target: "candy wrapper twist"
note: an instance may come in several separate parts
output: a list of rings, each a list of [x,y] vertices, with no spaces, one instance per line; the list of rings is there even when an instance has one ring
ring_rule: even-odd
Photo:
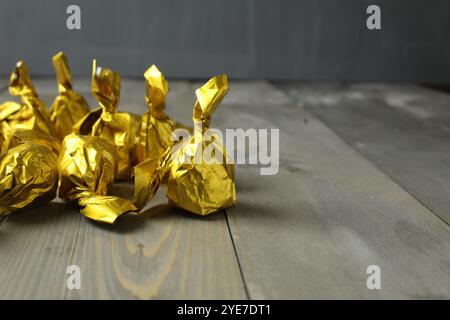
[[[13,129],[19,128],[40,131],[51,136],[56,136],[56,132],[50,119],[50,115],[45,104],[39,98],[29,76],[27,64],[22,61],[18,61],[11,75],[9,85],[9,91],[11,95],[20,97],[21,103],[13,101],[8,101],[0,105],[0,114],[1,128],[3,132]]]
[[[143,114],[140,127],[138,141],[136,148],[136,156],[137,164],[147,159],[159,159],[162,155],[173,143],[171,135],[175,127],[175,125],[171,118],[164,112],[166,105],[166,98],[169,88],[167,81],[155,65],[152,65],[144,74],[146,85],[146,100],[149,111]]]
[[[120,96],[121,79],[119,74],[109,69],[98,67],[94,59],[92,71],[92,93],[98,102],[100,107],[90,112],[73,127],[74,132],[83,135],[90,135],[100,137],[110,142],[115,146],[118,158],[118,164],[117,179],[126,179],[130,177],[130,173],[134,160],[137,135],[139,128],[140,118],[136,115],[125,112],[116,112]]]
[[[194,135],[171,146],[159,160],[148,159],[135,167],[135,198],[136,204],[140,209],[152,198],[160,185],[167,185],[167,195],[170,204],[199,215],[207,215],[236,204],[236,192],[234,178],[234,164],[228,156],[221,140],[210,128],[211,116],[229,90],[226,75],[220,75],[211,79],[203,86],[196,90],[197,101],[194,106],[193,118],[194,124]]]
[[[72,132],[72,127],[89,112],[89,107],[84,97],[74,90],[72,86],[72,78],[66,57],[62,51],[53,56],[52,60],[57,79],[59,93],[52,104],[50,117],[56,131],[57,137],[62,141],[64,137]]]

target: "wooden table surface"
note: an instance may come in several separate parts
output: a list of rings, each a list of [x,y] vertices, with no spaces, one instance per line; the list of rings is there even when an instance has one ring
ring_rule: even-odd
[[[198,217],[169,207],[162,188],[141,217],[122,217],[113,225],[103,225],[84,218],[75,207],[58,199],[42,207],[10,215],[0,220],[0,298],[142,299],[269,299],[324,298],[328,299],[371,298],[375,299],[450,298],[450,95],[413,85],[309,83],[274,83],[254,81],[230,83],[230,92],[213,117],[212,123],[215,128],[280,128],[280,170],[275,176],[262,176],[258,165],[237,165],[238,206],[207,217]],[[177,120],[190,124],[197,82],[171,81],[167,112]],[[141,114],[146,111],[144,81],[123,79],[120,109]],[[35,84],[41,97],[49,106],[57,91],[54,79],[36,79]],[[66,284],[68,265],[79,265],[81,272],[81,290],[68,290]],[[368,290],[366,268],[375,264],[381,269],[381,290]],[[94,105],[87,79],[75,79],[75,87]],[[126,196],[131,196],[132,186],[128,183],[119,183],[113,192]],[[0,102],[8,100],[7,79],[0,79]]]

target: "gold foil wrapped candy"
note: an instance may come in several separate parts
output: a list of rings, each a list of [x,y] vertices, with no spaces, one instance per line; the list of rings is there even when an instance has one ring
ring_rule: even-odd
[[[50,119],[50,115],[45,105],[39,98],[28,74],[28,67],[23,61],[19,61],[11,74],[9,86],[9,91],[11,95],[20,97],[21,103],[10,101],[4,103],[0,105],[0,115],[1,127],[3,131],[19,128],[24,129],[29,129],[43,132],[52,136],[57,135]]]
[[[164,112],[166,105],[166,98],[169,88],[167,81],[155,65],[152,65],[144,74],[146,85],[146,101],[148,105],[149,111],[145,113],[142,117],[136,150],[136,156],[137,164],[147,159],[159,159],[169,146],[173,144],[171,135],[175,127],[175,125],[171,118]]]
[[[72,79],[66,56],[62,51],[53,56],[52,60],[56,75],[58,84],[58,89],[59,93],[52,104],[51,111],[51,120],[54,125],[58,138],[62,141],[64,137],[72,132],[72,127],[89,112],[88,104],[82,95],[72,89]]]
[[[58,156],[55,151],[51,148],[44,144],[37,144],[37,138],[33,141],[24,141],[13,147],[12,147],[0,156],[0,216],[8,214],[21,209],[34,207],[45,203],[52,200],[56,195],[58,180],[58,172],[57,168]]]
[[[0,130],[0,150],[2,150],[5,140],[2,130]],[[0,154],[2,153],[4,152],[0,152]]]
[[[121,179],[129,178],[131,169],[134,159],[137,135],[139,128],[140,118],[136,115],[125,112],[116,112],[120,96],[120,75],[112,70],[99,67],[94,59],[92,73],[92,92],[101,107],[90,112],[73,127],[74,132],[83,135],[90,135],[100,137],[112,143],[116,148],[118,159],[118,170],[116,178]]]
[[[144,206],[147,201],[153,197],[160,184],[167,185],[167,195],[170,204],[200,215],[207,215],[235,204],[236,200],[236,192],[234,178],[234,165],[227,155],[225,147],[217,136],[209,130],[211,116],[228,91],[228,83],[226,75],[220,75],[211,79],[203,86],[196,90],[197,100],[194,107],[193,117],[194,123],[194,135],[189,139],[181,141],[169,148],[159,161],[149,159],[135,167],[135,197],[136,205],[140,208]]]
[[[59,186],[59,197],[68,201],[77,201],[82,208],[81,213],[88,218],[98,221],[108,223],[113,223],[117,217],[126,212],[133,211],[137,209],[130,200],[114,196],[108,196],[108,193],[114,181],[117,167],[117,158],[115,147],[107,141],[99,137],[93,136],[82,136],[74,134],[70,134],[64,139],[59,159],[59,173],[60,177]]]
[[[59,154],[60,148],[60,143],[58,139],[42,132],[33,130],[19,128],[13,130],[5,131],[3,135],[4,141],[1,147],[1,154],[5,153],[10,149],[26,142],[31,142],[45,146],[49,147],[52,150],[57,154]]]

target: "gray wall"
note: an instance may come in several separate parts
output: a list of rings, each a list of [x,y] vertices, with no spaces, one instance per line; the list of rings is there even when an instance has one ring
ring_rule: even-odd
[[[26,59],[33,75],[52,75],[51,56],[60,49],[66,51],[74,74],[85,75],[90,73],[91,58],[96,57],[101,65],[110,67],[130,76],[141,76],[148,65],[157,64],[166,75],[173,78],[204,78],[223,71],[235,78],[368,80],[400,80],[439,83],[450,83],[450,0],[299,0],[295,1],[281,0],[188,0],[71,1],[61,0],[0,0],[0,74],[8,74],[17,59]],[[382,31],[370,31],[365,28],[366,9],[369,4],[379,4],[382,9]],[[66,30],[66,9],[69,4],[79,4],[82,11],[82,29],[78,31]]]

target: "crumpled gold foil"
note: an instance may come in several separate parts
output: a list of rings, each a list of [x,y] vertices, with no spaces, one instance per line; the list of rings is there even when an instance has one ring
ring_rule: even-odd
[[[43,132],[52,136],[56,136],[56,132],[50,119],[50,115],[45,104],[39,98],[29,76],[28,67],[24,61],[18,61],[10,77],[9,90],[11,95],[20,97],[21,103],[12,101],[8,101],[0,105],[0,115],[1,129],[5,131],[18,128],[25,129],[29,129]]]
[[[73,127],[74,132],[83,135],[90,135],[100,137],[112,143],[116,148],[118,159],[118,164],[117,179],[126,179],[130,177],[130,173],[134,158],[137,137],[140,121],[140,117],[131,113],[123,112],[116,112],[120,96],[120,74],[108,69],[97,66],[96,61],[94,59],[92,73],[92,93],[98,102],[100,107],[90,112]]]
[[[27,142],[31,142],[45,146],[49,148],[57,154],[59,154],[60,148],[60,143],[58,139],[42,132],[33,130],[18,128],[20,129],[14,129],[7,131],[3,132],[3,137],[4,141],[1,147],[1,154],[5,153],[10,149]]]
[[[58,84],[58,89],[59,93],[52,104],[50,117],[56,131],[58,138],[62,141],[64,137],[72,132],[72,127],[89,112],[89,107],[84,97],[74,90],[72,88],[72,78],[66,57],[62,51],[53,56],[52,60],[56,75]]]
[[[172,145],[159,160],[149,159],[134,167],[135,179],[135,203],[141,209],[154,195],[161,184],[167,185],[167,195],[170,204],[200,215],[207,215],[235,204],[236,200],[236,193],[234,177],[234,165],[221,141],[209,129],[211,116],[228,91],[228,81],[226,75],[220,75],[210,79],[206,84],[196,90],[197,100],[194,107],[193,117],[194,125],[194,135],[188,140]]]
[[[61,153],[59,159],[59,197],[68,201],[78,201],[78,204],[82,207],[81,212],[84,216],[97,221],[108,223],[113,223],[118,217],[124,213],[137,210],[132,201],[114,196],[109,196],[108,193],[114,181],[117,167],[117,157],[114,145],[110,143],[102,138],[94,136],[82,136],[75,134],[70,134],[63,140]]]
[[[39,144],[34,141],[24,141],[6,151],[0,155],[0,216],[8,214],[21,209],[34,207],[45,203],[52,200],[56,195],[58,180],[58,155],[48,145]]]
[[[4,134],[3,133],[1,129],[0,132],[0,150],[4,149],[3,148],[3,146],[5,142]],[[0,151],[0,154],[4,153]]]
[[[160,158],[167,148],[173,144],[171,135],[175,127],[175,125],[171,118],[164,112],[166,105],[166,97],[169,90],[168,82],[155,65],[153,65],[143,74],[146,81],[146,101],[148,105],[149,111],[143,114],[141,122],[137,145],[136,146],[136,161],[139,163],[147,159],[156,159]]]

